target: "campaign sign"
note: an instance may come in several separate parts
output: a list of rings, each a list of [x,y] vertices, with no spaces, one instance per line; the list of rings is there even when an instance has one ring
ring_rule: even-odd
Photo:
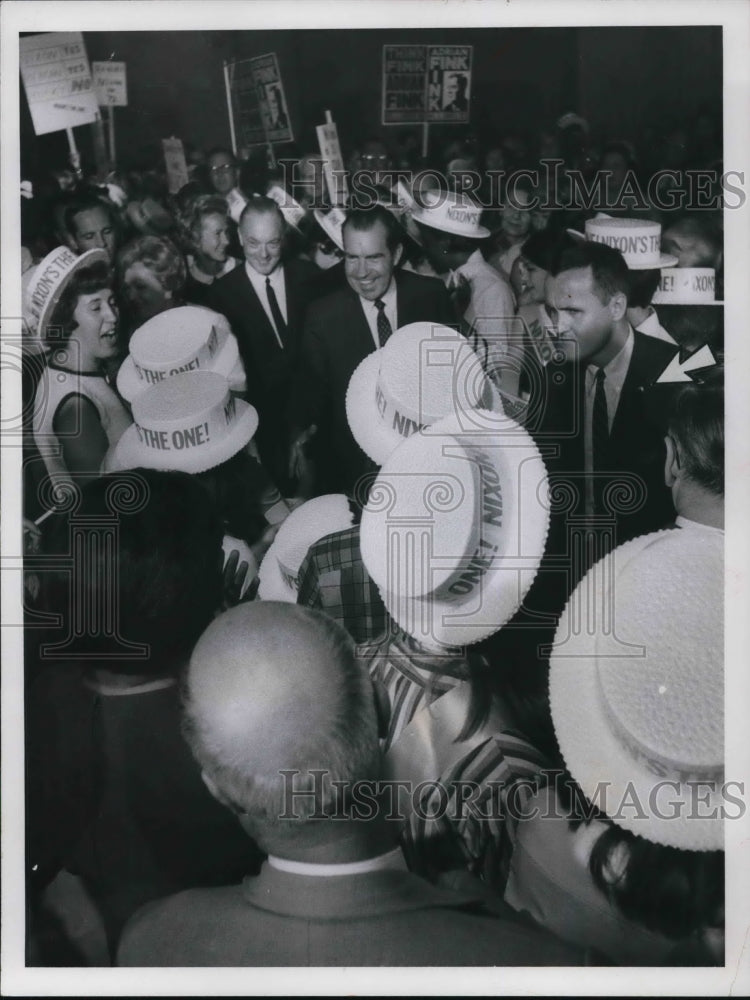
[[[93,86],[98,106],[127,106],[126,62],[96,61],[92,63]]]
[[[467,123],[470,117],[469,107],[471,87],[472,46],[430,46],[428,56],[428,72],[427,121],[434,123]]]
[[[293,140],[293,133],[276,54],[271,53],[249,60],[255,82],[263,125],[267,141],[272,142],[285,142]]]
[[[29,106],[35,133],[41,135],[97,121],[100,117],[83,37],[80,32],[59,33],[55,32],[20,38],[20,70]]]
[[[336,124],[330,121],[325,124],[316,126],[316,133],[323,163],[324,173],[330,196],[333,205],[345,205],[347,195],[347,188],[344,163],[339,141]]]
[[[189,180],[187,166],[182,141],[178,138],[172,137],[162,140],[169,193],[175,195]]]
[[[385,45],[383,50],[382,101],[382,124],[429,123],[467,123],[470,117],[471,76],[472,70],[472,46]]]
[[[252,67],[253,59],[248,59],[226,65],[227,82],[234,132],[238,148],[248,147],[265,144],[266,140],[263,121]]]
[[[427,45],[383,45],[382,98],[382,124],[419,123],[426,120],[426,97]]]

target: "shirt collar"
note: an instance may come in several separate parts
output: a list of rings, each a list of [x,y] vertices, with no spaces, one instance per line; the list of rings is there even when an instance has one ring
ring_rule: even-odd
[[[398,846],[385,854],[348,863],[323,864],[297,861],[280,858],[269,854],[267,859],[270,867],[280,871],[298,875],[321,877],[348,876],[383,870],[407,870],[401,850]]]
[[[277,291],[283,279],[283,265],[280,264],[270,275],[263,275],[259,273],[245,260],[245,269],[248,277],[256,291],[261,288],[265,289],[266,285],[266,279],[270,278],[272,287]]]
[[[455,273],[460,274],[467,278],[474,277],[481,270],[484,263],[484,259],[479,249],[473,251],[465,262],[455,269]]]
[[[389,286],[385,293],[379,298],[385,303],[386,310],[391,311],[395,310],[397,301],[397,294],[396,283],[392,275]],[[369,305],[373,310],[377,311],[377,307],[374,300],[362,299],[362,302]]]
[[[696,528],[711,532],[717,532],[723,535],[724,533],[724,529],[719,528],[678,515],[675,520],[675,524],[680,528],[687,529],[692,529]]]
[[[627,338],[621,349],[603,368],[606,378],[606,383],[614,390],[618,392],[622,389],[629,368],[634,346],[634,335],[633,328],[629,324]],[[595,378],[599,368],[594,365],[588,365],[586,372],[587,380],[591,383]]]

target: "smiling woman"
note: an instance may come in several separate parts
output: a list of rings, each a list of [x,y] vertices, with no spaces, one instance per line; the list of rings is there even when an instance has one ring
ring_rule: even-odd
[[[35,397],[33,419],[35,441],[45,463],[47,473],[53,482],[81,480],[97,472],[108,447],[117,442],[132,420],[124,405],[106,380],[106,363],[118,355],[117,314],[112,291],[112,276],[104,250],[93,250],[74,260],[70,265],[56,304],[42,332],[50,351]]]

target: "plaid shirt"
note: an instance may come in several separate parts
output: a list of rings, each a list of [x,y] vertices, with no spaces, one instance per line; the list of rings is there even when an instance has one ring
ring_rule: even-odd
[[[433,878],[438,872],[464,868],[492,879],[507,844],[505,837],[505,804],[509,787],[519,779],[534,780],[546,763],[545,757],[518,732],[508,729],[490,736],[422,787],[417,804],[402,834],[401,842],[410,870]],[[448,650],[442,655],[427,652],[401,631],[378,642],[358,646],[358,657],[365,661],[371,677],[384,685],[390,699],[391,717],[383,749],[387,750],[420,709],[432,703],[469,676],[468,664],[460,652]],[[461,783],[466,790],[471,782],[472,793],[468,797],[461,790]]]
[[[376,585],[366,571],[361,555],[358,525],[326,536],[311,546],[300,568],[297,603],[322,610],[347,629],[357,643],[367,642],[385,632],[388,620],[386,610]]]

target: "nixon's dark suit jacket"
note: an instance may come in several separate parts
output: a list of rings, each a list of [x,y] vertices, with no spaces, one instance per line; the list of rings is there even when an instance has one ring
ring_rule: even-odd
[[[207,297],[209,306],[227,318],[237,339],[247,378],[249,401],[258,409],[259,421],[257,441],[263,463],[281,488],[285,472],[289,433],[286,423],[286,412],[293,374],[297,363],[305,314],[310,301],[317,295],[316,282],[319,270],[309,262],[292,259],[284,264],[286,294],[287,326],[283,350],[279,345],[273,328],[264,309],[247,276],[244,262],[211,285]]]
[[[349,492],[361,474],[373,466],[351,436],[346,416],[345,399],[349,381],[358,364],[376,348],[359,296],[348,286],[315,302],[308,311],[301,351],[298,384],[291,403],[291,424],[298,432],[314,423],[319,427],[315,440],[315,453],[319,468],[319,490]],[[397,270],[395,277],[397,292],[397,321],[399,327],[421,321],[456,326],[446,288],[440,280]]]

